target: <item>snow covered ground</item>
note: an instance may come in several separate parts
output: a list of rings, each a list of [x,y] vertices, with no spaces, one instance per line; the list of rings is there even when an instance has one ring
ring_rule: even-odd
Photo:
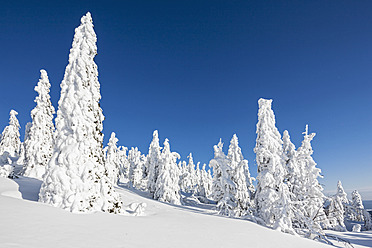
[[[37,202],[41,181],[31,178],[21,177],[15,180],[0,178],[0,247],[8,248],[15,247],[87,247],[91,248],[98,247],[113,248],[126,247],[204,247],[299,247],[304,248],[329,247],[329,245],[272,230],[248,221],[228,218],[217,216],[210,205],[205,204],[192,206],[175,206],[148,199],[144,193],[138,191],[121,188],[116,189],[122,196],[125,204],[145,202],[147,205],[144,216],[116,215],[98,212],[93,214],[75,214]],[[343,233],[329,231],[328,233],[349,240],[354,247],[372,247],[372,232],[353,233],[349,232]],[[342,242],[336,243],[337,247],[345,247]]]

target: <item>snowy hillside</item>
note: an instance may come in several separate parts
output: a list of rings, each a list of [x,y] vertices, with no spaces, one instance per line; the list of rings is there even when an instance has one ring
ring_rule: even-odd
[[[67,211],[37,202],[41,181],[25,177],[21,177],[14,180],[0,177],[0,247],[91,247],[202,247],[330,247],[328,245],[272,230],[248,221],[215,216],[215,212],[207,205],[192,206],[173,206],[153,200],[140,195],[144,193],[121,188],[116,189],[121,194],[125,205],[135,202],[143,202],[147,204],[144,216],[116,215],[99,212],[92,214],[74,214]],[[372,232],[365,232],[362,234],[350,233],[366,246],[353,245],[355,247],[372,247]]]

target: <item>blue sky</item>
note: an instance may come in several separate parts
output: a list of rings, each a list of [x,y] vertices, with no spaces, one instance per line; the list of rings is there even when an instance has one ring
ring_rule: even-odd
[[[53,104],[57,107],[59,92],[75,28],[80,24],[80,17],[90,10],[98,38],[98,54],[95,61],[98,65],[102,99],[101,103],[106,119],[104,123],[105,144],[112,131],[117,133],[120,145],[139,147],[142,152],[147,153],[153,130],[158,129],[162,143],[166,137],[170,139],[171,149],[180,153],[183,160],[191,151],[196,161],[207,163],[213,156],[213,146],[222,137],[226,150],[233,134],[237,133],[244,156],[249,160],[251,174],[256,176],[255,156],[253,152],[256,137],[255,128],[257,121],[257,100],[262,97],[273,99],[273,107],[280,132],[288,130],[296,147],[300,146],[305,125],[309,124],[310,131],[317,133],[313,142],[314,157],[325,178],[321,180],[326,192],[335,192],[337,180],[341,180],[346,190],[359,189],[365,199],[372,199],[372,26],[372,1],[189,1],[2,1],[0,12],[0,81],[2,92],[0,103],[0,129],[7,125],[10,108],[18,111],[23,141],[25,123],[31,120],[30,113],[36,93],[32,90],[38,80],[40,68],[47,69],[52,86],[51,93]]]

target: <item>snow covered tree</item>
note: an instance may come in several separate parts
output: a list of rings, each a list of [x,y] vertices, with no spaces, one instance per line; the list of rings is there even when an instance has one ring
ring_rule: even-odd
[[[180,157],[178,153],[171,152],[169,143],[168,139],[165,139],[164,146],[163,150],[162,150],[160,163],[158,169],[158,177],[156,181],[155,188],[154,198],[160,201],[174,204],[181,205],[180,198],[179,178],[179,174],[177,165],[177,161]]]
[[[364,207],[363,205],[361,196],[357,190],[354,190],[352,193],[351,209],[349,215],[348,214],[349,219],[353,220],[354,221],[363,221],[363,211]]]
[[[40,79],[34,89],[39,94],[35,99],[36,104],[35,108],[31,112],[32,123],[26,131],[27,135],[24,142],[25,158],[24,176],[33,177],[41,179],[45,173],[45,169],[53,153],[54,143],[54,132],[55,128],[53,122],[53,115],[55,111],[50,100],[50,96],[49,94],[51,85],[50,85],[47,73],[45,70],[40,70],[41,75]]]
[[[129,150],[128,155],[128,161],[130,165],[130,175],[129,173],[130,186],[135,188],[138,189],[143,189],[144,185],[143,176],[143,168],[146,161],[146,157],[145,156],[141,154],[137,147],[133,148],[133,147]]]
[[[20,127],[18,120],[16,116],[18,114],[15,110],[11,110],[10,112],[9,125],[5,127],[2,133],[0,143],[0,155],[5,153],[6,151],[9,155],[9,156],[14,158],[19,156],[21,143],[20,139],[20,135],[19,131]]]
[[[209,165],[213,170],[213,183],[212,187],[213,191],[213,197],[216,202],[217,200],[217,209],[219,213],[224,215],[231,216],[235,216],[235,210],[237,205],[234,197],[236,190],[236,184],[232,181],[231,177],[232,169],[229,165],[228,157],[223,153],[223,144],[220,138],[219,144],[214,146],[214,158],[210,161]]]
[[[16,116],[18,113],[12,109],[10,112],[9,125],[5,127],[2,133],[0,140],[0,177],[14,177],[14,165],[13,163],[17,161],[20,154],[21,143],[20,138],[19,130],[20,126]]]
[[[285,181],[288,186],[289,193],[292,204],[291,205],[293,212],[292,222],[292,226],[298,230],[304,230],[306,229],[311,230],[310,233],[320,231],[320,226],[317,226],[312,219],[304,214],[306,202],[303,196],[306,189],[303,183],[304,179],[306,176],[300,168],[297,159],[297,153],[294,144],[291,142],[289,133],[286,129],[283,133],[283,157],[287,173],[285,177]]]
[[[301,145],[297,151],[297,158],[296,158],[299,169],[301,173],[300,181],[300,185],[296,194],[299,199],[302,203],[304,216],[311,220],[315,224],[314,228],[317,229],[326,228],[328,224],[328,220],[325,214],[323,206],[324,201],[325,197],[323,193],[323,189],[319,182],[318,183],[318,178],[322,178],[320,169],[316,167],[316,163],[312,157],[313,152],[311,142],[315,135],[315,133],[308,134],[308,126],[307,124],[304,133],[304,138]]]
[[[149,152],[147,156],[146,169],[147,167],[148,173],[148,183],[147,187],[150,194],[153,198],[156,188],[156,181],[158,177],[159,173],[158,171],[161,158],[161,148],[159,143],[158,132],[156,129],[153,133],[153,138],[151,144],[150,142]]]
[[[253,214],[253,204],[251,201],[253,193],[249,191],[247,185],[247,181],[250,183],[249,187],[252,188],[253,186],[252,182],[252,178],[250,178],[250,174],[245,174],[248,170],[245,168],[248,167],[248,161],[244,158],[238,143],[238,138],[236,134],[234,134],[230,142],[230,144],[227,157],[228,161],[228,165],[231,169],[231,173],[230,178],[234,182],[236,186],[236,190],[233,192],[236,205],[236,207],[234,210],[236,216],[242,216],[248,213]],[[247,177],[249,177],[248,181]]]
[[[190,153],[188,157],[189,159],[187,167],[188,171],[188,183],[186,192],[190,193],[195,194],[197,190],[197,186],[198,182],[197,175],[196,171],[197,169],[194,163],[192,153]]]
[[[39,201],[74,212],[82,212],[103,211],[113,213],[117,213],[121,211],[122,204],[120,195],[116,193],[113,186],[108,179],[104,164],[102,124],[104,117],[98,101],[101,97],[97,66],[94,61],[97,51],[97,39],[93,27],[91,15],[89,11],[81,20],[81,25],[76,29],[69,57],[69,63],[66,68],[64,78],[61,84],[61,92],[56,120],[55,149],[46,170],[39,195]]]
[[[117,185],[119,178],[119,165],[120,167],[119,149],[117,146],[118,139],[116,138],[116,134],[112,131],[107,147],[104,148],[105,160],[105,167],[107,174],[108,179],[111,184],[113,185]]]
[[[346,231],[346,228],[344,222],[344,206],[342,200],[341,196],[340,198],[337,194],[330,198],[330,204],[328,210],[328,214],[329,224],[328,228],[338,231]]]
[[[187,164],[185,161],[184,161],[180,163],[181,168],[180,173],[180,185],[181,191],[182,191],[186,193],[197,195],[200,193],[200,181],[201,173],[199,168],[200,162],[196,166],[195,163],[194,164],[192,153],[190,153],[187,158],[189,159]]]
[[[256,154],[256,160],[258,168],[257,183],[255,197],[255,201],[258,215],[266,224],[284,232],[294,233],[293,232],[291,221],[290,199],[288,187],[284,182],[286,171],[282,157],[283,151],[281,136],[275,125],[275,118],[274,113],[271,108],[272,100],[261,99],[258,100],[259,107],[258,116],[256,145],[254,151]]]
[[[349,200],[347,199],[347,195],[343,188],[341,181],[338,181],[337,186],[337,191],[336,195],[338,196],[344,205],[349,203]]]
[[[128,148],[124,146],[120,146],[118,149],[118,153],[119,171],[119,182],[124,183],[128,183],[129,179],[130,169],[130,163],[129,163],[127,154]]]
[[[372,218],[369,212],[365,209],[363,209],[363,213],[364,225],[364,229],[368,231],[368,230],[372,230]]]
[[[201,171],[200,170],[200,162],[197,162],[196,166],[194,170],[194,174],[193,181],[194,186],[193,189],[194,187],[193,193],[195,196],[199,196],[200,194],[201,189],[200,186]]]
[[[183,192],[187,192],[188,187],[189,183],[189,179],[187,166],[187,162],[185,161],[180,161],[178,164],[179,171],[180,173],[179,182],[180,190]]]
[[[292,199],[294,201],[298,200],[297,197],[301,194],[300,189],[301,191],[301,185],[302,181],[301,176],[301,172],[298,165],[296,160],[297,156],[295,145],[291,142],[289,133],[286,129],[283,133],[283,156],[286,167],[287,173],[285,180],[286,181],[288,186],[291,193]]]
[[[210,173],[210,171],[206,171],[206,164],[203,164],[202,168],[200,171],[200,183],[199,181],[200,188],[199,195],[202,197],[206,198],[210,198],[210,197],[212,193],[212,177]],[[206,200],[205,198],[205,202],[207,202]]]

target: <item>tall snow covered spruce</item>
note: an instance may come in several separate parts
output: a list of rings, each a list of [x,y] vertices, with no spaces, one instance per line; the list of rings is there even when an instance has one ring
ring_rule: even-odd
[[[103,211],[113,213],[120,212],[122,205],[120,195],[116,193],[113,186],[108,180],[104,165],[102,122],[104,118],[99,103],[101,97],[97,66],[94,61],[97,51],[96,43],[97,39],[93,27],[91,15],[89,11],[81,20],[80,26],[75,29],[75,33],[69,57],[69,63],[66,68],[64,78],[61,84],[61,93],[56,121],[55,149],[48,165],[46,173],[43,177],[43,181],[39,195],[39,201],[74,212],[82,212]]]
[[[53,153],[54,143],[54,132],[55,128],[53,122],[53,114],[56,112],[50,100],[50,85],[47,73],[45,70],[40,70],[41,75],[40,79],[34,89],[38,94],[34,101],[36,102],[36,106],[31,112],[32,122],[26,131],[24,146],[25,151],[24,168],[24,176],[33,177],[41,179],[45,173],[45,169]]]
[[[151,143],[150,144],[149,151],[147,157],[146,167],[148,172],[148,184],[147,186],[148,190],[152,197],[154,197],[155,192],[156,188],[156,181],[158,177],[159,173],[159,171],[158,173],[161,157],[161,148],[159,142],[158,132],[156,129],[153,133],[153,138]]]
[[[275,125],[275,118],[274,113],[271,108],[272,100],[261,99],[258,100],[259,107],[258,116],[256,145],[254,151],[256,154],[256,162],[258,167],[257,184],[255,197],[255,201],[258,215],[266,224],[284,232],[294,233],[292,226],[290,202],[290,197],[288,187],[284,182],[284,178],[286,174],[286,170],[284,166],[284,162],[282,157],[283,151],[281,136]]]

